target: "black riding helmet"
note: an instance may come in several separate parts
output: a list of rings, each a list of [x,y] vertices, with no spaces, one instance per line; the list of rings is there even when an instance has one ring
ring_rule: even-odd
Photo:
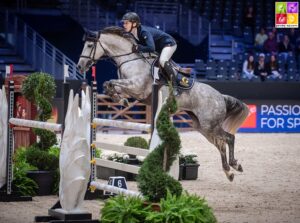
[[[122,17],[122,21],[127,20],[133,23],[135,23],[133,22],[137,23],[137,26],[140,26],[141,25],[140,18],[137,13],[133,12],[129,12],[127,13]]]

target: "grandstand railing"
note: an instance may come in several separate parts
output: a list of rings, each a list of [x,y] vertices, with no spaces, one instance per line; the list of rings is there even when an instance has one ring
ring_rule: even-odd
[[[0,16],[3,16],[5,19],[5,28],[4,37],[9,44],[11,44],[19,55],[36,70],[41,71],[48,73],[52,75],[57,79],[63,79],[64,73],[64,64],[69,65],[69,74],[70,78],[75,79],[82,79],[83,77],[76,68],[76,64],[59,50],[47,41],[39,34],[32,28],[12,13],[7,12],[0,12]]]

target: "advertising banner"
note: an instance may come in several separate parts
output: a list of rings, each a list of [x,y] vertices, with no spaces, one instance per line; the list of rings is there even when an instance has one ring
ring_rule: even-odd
[[[300,101],[260,101],[253,103],[248,103],[248,107],[250,111],[248,117],[243,124],[239,130],[239,132],[264,132],[269,133],[273,132],[292,133],[300,133]]]

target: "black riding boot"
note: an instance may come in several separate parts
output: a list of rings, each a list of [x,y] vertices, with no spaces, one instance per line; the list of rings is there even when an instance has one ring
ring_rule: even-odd
[[[165,62],[164,66],[164,70],[165,70],[169,77],[169,81],[170,80],[173,87],[173,91],[175,96],[178,94],[177,89],[176,83],[176,79],[174,71],[171,64],[169,63],[171,62],[166,61],[168,62]]]

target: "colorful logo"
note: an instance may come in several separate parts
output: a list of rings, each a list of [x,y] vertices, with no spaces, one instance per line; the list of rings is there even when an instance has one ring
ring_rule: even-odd
[[[247,105],[249,109],[250,112],[249,112],[248,116],[242,125],[241,128],[256,128],[257,126],[257,120],[256,122],[257,118],[257,106],[255,105]]]
[[[299,22],[298,18],[299,8],[298,2],[275,2],[275,27],[278,28],[298,28]]]

